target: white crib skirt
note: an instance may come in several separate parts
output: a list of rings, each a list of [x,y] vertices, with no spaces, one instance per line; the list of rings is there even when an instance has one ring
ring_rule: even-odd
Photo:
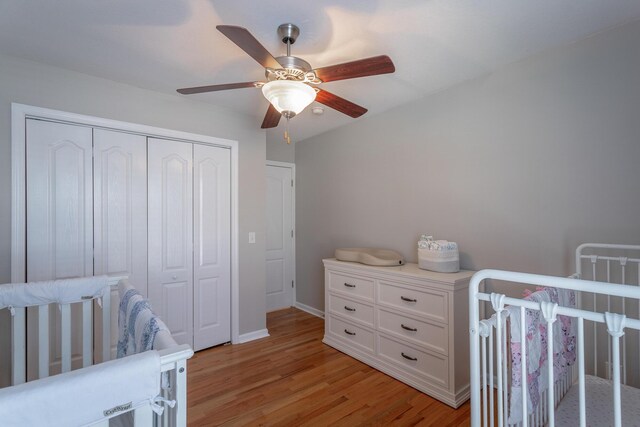
[[[597,427],[613,426],[613,413],[612,382],[598,377],[586,376],[585,386],[586,390],[586,417],[588,426]],[[579,389],[575,383],[560,403],[555,414],[555,421],[557,426],[578,426],[579,414]],[[622,415],[622,425],[626,427],[640,427],[640,389],[621,385]]]

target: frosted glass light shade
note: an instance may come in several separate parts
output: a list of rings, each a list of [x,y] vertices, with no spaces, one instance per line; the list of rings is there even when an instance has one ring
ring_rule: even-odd
[[[292,116],[298,114],[314,101],[316,96],[316,92],[313,88],[306,84],[298,81],[284,80],[274,80],[263,85],[262,90],[264,96],[274,107],[280,113],[287,112]]]

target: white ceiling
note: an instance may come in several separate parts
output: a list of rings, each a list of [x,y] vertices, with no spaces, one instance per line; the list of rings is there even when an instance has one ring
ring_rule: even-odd
[[[280,23],[293,22],[301,28],[301,34],[291,53],[319,67],[381,54],[389,54],[396,66],[396,74],[327,83],[323,88],[369,109],[366,117],[492,71],[503,65],[547,49],[572,42],[597,32],[640,18],[640,0],[330,0],[324,1],[170,0],[4,0],[0,2],[0,53],[21,57],[177,96],[176,88],[213,84],[260,80],[264,78],[263,68],[215,29],[218,24],[239,25],[247,28],[275,57],[284,54],[286,47],[277,39],[276,28]],[[251,88],[189,96],[200,101],[224,106],[255,117],[255,126],[259,127],[268,105],[259,90]],[[292,137],[298,141],[355,120],[325,107],[325,115],[315,117],[308,109],[290,122]],[[269,137],[279,138],[283,120],[278,129],[270,131]]]

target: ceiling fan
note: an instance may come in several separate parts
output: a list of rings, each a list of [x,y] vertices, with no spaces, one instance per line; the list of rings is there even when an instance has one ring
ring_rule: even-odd
[[[372,57],[335,65],[313,69],[307,61],[291,55],[291,45],[294,44],[301,30],[294,24],[281,24],[277,31],[280,38],[287,47],[287,56],[273,57],[259,41],[245,28],[237,26],[219,25],[216,28],[265,68],[266,82],[245,82],[204,86],[178,89],[177,91],[184,95],[250,87],[261,88],[264,95],[270,104],[262,124],[261,128],[272,128],[277,126],[282,115],[288,120],[298,114],[314,100],[349,116],[356,118],[366,113],[367,109],[315,86],[322,83],[395,72],[395,67],[391,59],[385,55]]]

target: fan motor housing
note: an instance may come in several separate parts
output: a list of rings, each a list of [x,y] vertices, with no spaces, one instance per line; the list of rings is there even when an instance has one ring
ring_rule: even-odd
[[[312,69],[309,63],[297,57],[291,56],[282,56],[274,58],[282,67],[281,69],[275,70],[267,68],[265,71],[265,75],[268,80],[293,80],[304,81],[306,76]]]
[[[284,69],[292,69],[299,70],[305,73],[312,69],[310,64],[306,61],[300,58],[292,56],[281,56],[275,58],[278,63],[281,64]]]

